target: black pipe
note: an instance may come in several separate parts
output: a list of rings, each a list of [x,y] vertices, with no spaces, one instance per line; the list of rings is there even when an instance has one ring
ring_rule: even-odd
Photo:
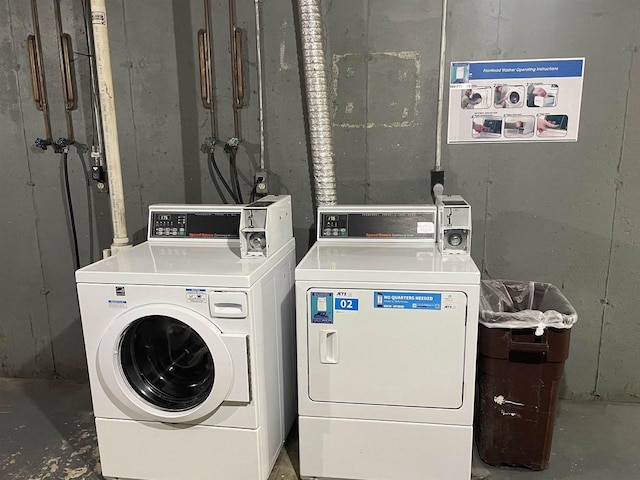
[[[213,152],[210,152],[208,158],[216,173],[221,182],[233,200],[236,204],[240,203],[238,198],[236,196],[226,180],[222,174],[218,166]]]
[[[68,170],[68,152],[64,151],[61,154],[62,167],[64,180],[66,202],[67,202],[69,226],[70,226],[72,236],[74,259],[74,269],[76,270],[80,268],[80,264],[78,240],[75,221],[75,217],[72,202]]]
[[[237,198],[240,204],[244,203],[240,185],[236,159],[236,150],[232,149],[230,153],[230,160],[233,178],[233,180],[235,183]]]

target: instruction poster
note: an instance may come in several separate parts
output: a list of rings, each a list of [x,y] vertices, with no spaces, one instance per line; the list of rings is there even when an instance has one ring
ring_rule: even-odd
[[[451,64],[449,108],[448,143],[503,142],[522,142],[577,141],[580,115],[584,67],[584,58],[562,59],[466,62],[455,62]]]

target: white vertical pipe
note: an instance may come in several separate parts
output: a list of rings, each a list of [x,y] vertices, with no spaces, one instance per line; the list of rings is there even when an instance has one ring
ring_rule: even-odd
[[[440,46],[439,85],[438,93],[437,110],[436,141],[435,164],[435,170],[442,170],[441,163],[442,149],[444,96],[445,86],[445,78],[447,78],[447,72],[445,60],[446,56],[447,38],[447,22],[448,0],[443,0],[442,5],[441,39]]]
[[[120,250],[131,246],[127,232],[123,186],[116,117],[108,32],[105,0],[91,0],[91,9],[95,54],[104,137],[104,147],[107,167],[113,232],[113,241],[110,254],[116,254]]]
[[[256,34],[257,63],[258,77],[259,107],[260,151],[260,169],[265,170],[265,142],[264,119],[264,105],[263,82],[262,53],[261,26],[261,0],[255,0],[255,12]]]

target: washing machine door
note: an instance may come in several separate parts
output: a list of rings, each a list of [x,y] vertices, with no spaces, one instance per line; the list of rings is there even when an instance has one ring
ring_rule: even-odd
[[[221,405],[231,389],[234,374],[231,356],[222,338],[220,330],[207,318],[193,311],[173,305],[158,304],[134,308],[114,320],[101,340],[98,353],[97,364],[101,381],[116,403],[136,419],[150,419],[176,423],[193,421],[209,415]]]

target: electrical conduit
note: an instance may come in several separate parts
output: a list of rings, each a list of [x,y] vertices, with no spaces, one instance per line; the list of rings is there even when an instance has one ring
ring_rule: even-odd
[[[315,188],[316,206],[333,205],[337,203],[335,165],[332,137],[332,124],[324,46],[323,21],[321,13],[320,0],[298,0],[298,10],[301,33],[308,119]]]
[[[259,108],[260,152],[259,166],[262,171],[265,169],[265,142],[264,119],[264,104],[263,81],[262,52],[261,25],[261,9],[260,2],[263,0],[255,0],[254,6],[255,8],[256,38],[257,69],[258,71],[258,86]]]
[[[91,0],[91,9],[96,65],[99,88],[99,93],[104,133],[104,148],[107,166],[113,233],[113,241],[110,251],[105,251],[105,256],[116,254],[121,250],[131,246],[127,232],[124,197],[115,107],[106,11],[105,0]]]
[[[442,0],[442,7],[441,35],[440,50],[439,73],[439,83],[437,103],[436,145],[435,158],[435,170],[442,170],[442,147],[443,129],[445,82],[448,72],[446,63],[447,35],[448,0]]]

